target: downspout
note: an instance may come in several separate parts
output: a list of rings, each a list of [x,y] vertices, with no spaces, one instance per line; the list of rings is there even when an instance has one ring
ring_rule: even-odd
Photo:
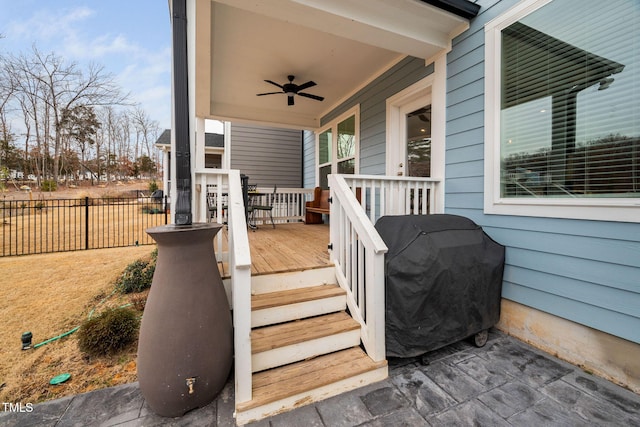
[[[187,51],[187,33],[186,0],[173,0],[173,32],[173,68],[174,90],[175,97],[174,102],[175,161],[176,167],[175,173],[176,179],[176,199],[174,220],[176,225],[192,225],[191,201],[192,197],[191,180],[189,113],[188,80]]]

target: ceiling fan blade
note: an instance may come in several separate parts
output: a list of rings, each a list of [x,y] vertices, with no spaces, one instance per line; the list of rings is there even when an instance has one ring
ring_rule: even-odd
[[[283,89],[283,86],[277,83],[270,80],[263,80],[266,82],[276,86],[282,89]]]
[[[300,93],[300,91],[297,95],[320,101],[324,101],[324,97],[319,96],[311,94],[304,93]]]
[[[262,93],[256,95],[258,96],[270,95],[275,94],[282,94],[285,92],[270,92],[266,93]]]
[[[291,94],[289,97],[288,95],[288,105],[290,106],[294,105],[294,98]]]
[[[316,83],[312,81],[309,81],[297,87],[298,92],[299,91],[304,90],[311,87],[316,86]]]

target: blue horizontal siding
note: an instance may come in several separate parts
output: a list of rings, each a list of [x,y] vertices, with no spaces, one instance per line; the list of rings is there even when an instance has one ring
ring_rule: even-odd
[[[461,86],[457,86],[455,90],[451,90],[447,92],[447,99],[448,105],[453,106],[462,102],[468,99],[479,96],[484,96],[484,79],[477,79],[465,85]]]
[[[454,134],[447,134],[446,145],[447,149],[455,149],[479,144],[483,144],[484,140],[484,131],[483,127],[480,127],[472,129],[467,129],[461,132]]]
[[[471,161],[463,162],[461,161],[448,165],[446,169],[446,177],[451,179],[455,178],[466,177],[479,177],[482,179],[484,171],[484,164],[482,160],[469,160]]]
[[[356,105],[360,104],[360,173],[367,174],[384,174],[386,169],[385,165],[386,153],[386,99],[434,72],[433,65],[426,65],[423,59],[407,57],[395,65],[321,119],[323,125],[329,122]]]
[[[303,188],[311,188],[315,187],[315,166],[316,162],[315,155],[315,133],[311,131],[303,131]]]
[[[465,162],[469,162],[477,160],[484,160],[484,147],[479,144],[474,144],[466,147],[447,149],[446,156],[449,165],[450,164]]]
[[[544,292],[531,288],[505,281],[503,285],[503,297],[549,313],[587,326],[597,330],[601,330],[611,334],[636,343],[640,343],[640,323],[639,318],[602,308],[595,305],[585,304],[570,298],[566,298]],[[606,329],[601,325],[607,325]]]
[[[632,232],[633,228],[628,223],[595,221],[588,221],[569,219],[556,219],[532,217],[513,217],[502,215],[484,215],[484,223],[486,226],[499,228],[509,228],[514,223],[518,223],[518,229],[545,233],[571,236],[572,235],[597,239],[610,240],[619,240],[632,242],[638,242],[637,233]]]
[[[559,276],[554,268],[554,274],[513,266],[505,275],[506,281],[557,296],[635,317],[640,316],[640,295],[633,292],[611,288],[606,286],[585,281]],[[574,260],[563,260],[569,262]]]
[[[447,127],[446,131],[445,212],[469,217],[481,226],[492,238],[507,247],[503,296],[514,301],[635,342],[640,343],[640,224],[608,221],[595,221],[484,214],[484,44],[484,25],[516,4],[517,0],[480,0],[480,13],[471,23],[470,29],[455,39],[447,59]]]
[[[457,178],[450,178],[446,180],[446,185],[447,191],[452,193],[461,192],[478,193],[483,191],[483,184],[482,177],[459,177]]]
[[[573,235],[526,230],[514,228],[515,222],[508,219],[512,217],[502,217],[504,221],[503,227],[485,227],[487,232],[500,242],[504,242],[511,247],[541,252],[549,252],[554,254],[581,258],[632,267],[640,268],[640,245],[633,241],[595,238],[587,236]],[[640,282],[640,276],[636,276],[635,280]],[[640,291],[640,284],[636,290]],[[548,219],[549,222],[555,219]]]
[[[588,284],[597,284],[634,293],[638,292],[638,281],[634,275],[636,271],[634,267],[581,258],[563,256],[546,252],[540,252],[511,247],[507,254],[507,262],[512,266],[535,271],[541,265],[552,266],[555,274],[567,278],[581,281]],[[640,314],[640,302],[635,307],[635,315]]]
[[[478,205],[483,203],[483,193],[450,193],[448,190],[445,199],[445,204],[448,213],[469,217],[476,222],[478,222],[475,218],[471,218],[471,215],[479,215],[477,208]]]
[[[464,101],[456,104],[451,105],[447,110],[447,116],[448,120],[453,121],[457,119],[465,119],[470,116],[469,112],[478,112],[483,111],[484,105],[484,96],[475,96]]]

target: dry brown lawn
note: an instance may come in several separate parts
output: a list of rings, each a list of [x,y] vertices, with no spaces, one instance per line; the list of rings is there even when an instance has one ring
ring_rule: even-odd
[[[0,201],[0,256],[30,254],[85,249],[87,244],[89,248],[120,247],[153,243],[152,239],[144,232],[148,228],[165,224],[165,215],[154,213],[160,206],[153,203],[148,199],[129,198],[141,184],[134,184],[106,187],[85,187],[81,189],[63,190],[47,193],[37,192],[33,194],[13,191],[2,193]],[[91,206],[85,207],[84,197],[90,197]]]
[[[108,307],[118,306],[131,302],[131,297],[112,293],[115,281],[129,263],[141,258],[148,258],[155,246],[143,246],[0,258],[0,270],[2,277],[0,284],[0,347],[2,351],[0,362],[0,401],[7,402],[35,403],[100,388],[136,381],[136,344],[116,356],[100,358],[85,358],[78,348],[76,333],[34,349],[21,351],[21,334],[29,330],[33,335],[33,345],[68,331],[80,325],[94,309],[96,314]],[[62,373],[71,373],[71,379],[63,384],[54,386],[49,384],[50,379]]]

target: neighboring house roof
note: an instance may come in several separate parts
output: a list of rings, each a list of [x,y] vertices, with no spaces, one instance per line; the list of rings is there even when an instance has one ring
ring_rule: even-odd
[[[224,148],[224,135],[216,133],[205,133],[205,147],[216,148]],[[159,147],[163,147],[170,146],[171,142],[171,130],[166,128],[154,144]]]

